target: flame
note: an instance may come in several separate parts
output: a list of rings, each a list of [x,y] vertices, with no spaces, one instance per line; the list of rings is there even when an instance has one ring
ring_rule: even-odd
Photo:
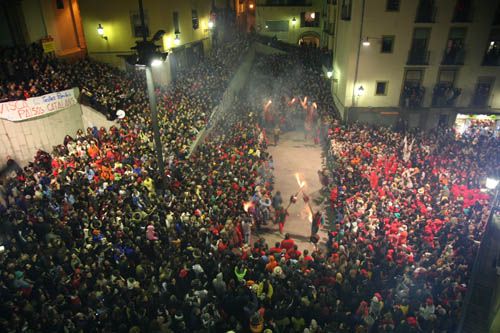
[[[301,210],[299,214],[302,219],[307,219],[311,224],[313,220],[313,216],[312,212],[309,207],[306,206]]]
[[[313,216],[312,212],[310,208],[308,208],[308,220],[311,224],[313,221]]]
[[[245,212],[248,212],[249,208],[253,207],[254,205],[254,203],[250,201],[246,202],[243,203],[243,208]]]
[[[296,100],[295,96],[293,99],[292,97],[291,104],[294,104]]]
[[[295,173],[295,177],[300,189],[301,189],[306,186],[306,182],[301,180],[299,174],[300,173]]]
[[[266,105],[266,106],[270,106],[268,105],[272,104],[272,100],[269,100]]]
[[[315,101],[312,105],[313,107],[317,109],[317,105]]]

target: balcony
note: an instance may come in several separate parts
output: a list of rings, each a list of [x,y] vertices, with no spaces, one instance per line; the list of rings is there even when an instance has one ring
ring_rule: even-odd
[[[464,64],[465,54],[465,49],[461,47],[455,48],[452,47],[451,49],[445,51],[443,55],[443,58],[441,64],[444,65],[456,65],[454,66],[462,65]]]
[[[478,87],[471,100],[471,107],[481,108],[485,108],[488,107],[488,103],[490,98],[490,89],[486,87]]]
[[[430,51],[429,51],[425,49],[416,48],[412,48],[409,52],[407,63],[407,65],[428,65],[429,63]]]
[[[484,66],[500,66],[500,50],[496,48],[494,48],[485,54],[482,64]]]
[[[458,0],[453,14],[452,21],[454,23],[463,23],[472,22],[473,12],[472,1],[470,0]]]
[[[462,91],[461,89],[453,87],[450,83],[439,83],[435,85],[432,98],[432,107],[454,107],[456,103],[457,98],[461,95]]]
[[[403,90],[401,96],[400,106],[407,109],[411,109],[422,108],[425,94],[425,88],[419,84],[412,81],[404,82]]]
[[[434,23],[437,11],[437,7],[436,7],[431,4],[422,4],[417,8],[417,13],[415,19],[415,23]]]

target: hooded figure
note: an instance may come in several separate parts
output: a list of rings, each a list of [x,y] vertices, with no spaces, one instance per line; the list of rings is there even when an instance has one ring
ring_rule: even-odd
[[[148,225],[146,232],[146,236],[148,240],[153,241],[159,240],[158,239],[157,234],[153,225]]]
[[[225,293],[227,289],[227,287],[225,282],[223,279],[223,273],[221,272],[216,275],[216,278],[213,279],[212,283],[216,293],[219,297],[222,297]]]

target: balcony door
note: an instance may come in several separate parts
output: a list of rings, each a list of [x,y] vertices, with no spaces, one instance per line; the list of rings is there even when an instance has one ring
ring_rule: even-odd
[[[409,54],[408,63],[410,65],[424,65],[428,64],[428,60],[429,56],[428,51],[428,46],[430,37],[431,29],[429,28],[415,28],[413,36],[412,44],[411,49]]]
[[[405,73],[405,78],[403,84],[401,95],[400,105],[404,108],[418,108],[422,106],[424,97],[425,91],[424,87],[422,85],[424,74],[424,69],[407,69]]]
[[[462,27],[455,27],[450,29],[450,31],[442,63],[444,65],[461,65],[464,63],[465,51],[464,46],[466,33],[467,29]]]
[[[493,77],[479,77],[476,86],[474,93],[472,97],[471,104],[472,107],[478,107],[483,108],[488,107],[490,97],[492,89],[494,84],[495,78]]]

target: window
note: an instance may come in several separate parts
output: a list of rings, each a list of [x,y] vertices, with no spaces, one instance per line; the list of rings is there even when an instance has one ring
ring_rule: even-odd
[[[301,19],[300,23],[301,23],[300,27],[319,27],[320,25],[320,13],[318,12],[302,12],[301,15]]]
[[[452,22],[471,22],[472,20],[472,16],[473,12],[472,7],[472,0],[457,0],[455,7],[453,16],[452,18]]]
[[[400,0],[387,0],[386,7],[386,11],[399,11],[400,5]]]
[[[143,36],[142,25],[140,15],[138,11],[132,11],[130,13],[132,32],[133,37],[138,37],[142,38]],[[146,11],[144,11],[144,16],[145,28],[146,36],[149,36],[149,19],[148,15]]]
[[[458,70],[454,69],[441,69],[438,74],[438,79],[436,84],[434,87],[432,97],[432,107],[451,107],[455,106],[456,101],[461,94],[462,90],[454,86]]]
[[[500,29],[496,29],[492,29],[489,36],[487,48],[484,56],[482,66],[500,66]]]
[[[388,82],[384,81],[377,81],[376,84],[376,93],[374,93],[378,96],[383,96],[387,95],[387,86]]]
[[[500,4],[497,8],[493,21],[493,25],[500,25]]]
[[[199,21],[197,13],[197,10],[193,9],[192,12],[192,26],[194,30],[197,30],[199,27]]]
[[[392,53],[393,51],[394,39],[396,38],[393,36],[383,36],[382,38],[381,49],[381,53]]]
[[[289,22],[288,20],[284,20],[282,21],[265,21],[266,26],[266,30],[272,32],[288,32],[289,28]]]
[[[179,34],[180,33],[179,22],[179,13],[177,12],[173,12],[173,24],[175,32],[175,34]]]
[[[350,20],[351,18],[352,5],[351,0],[342,0],[341,13],[341,19],[344,20]]]
[[[474,93],[471,100],[471,106],[476,107],[487,107],[489,102],[491,92],[495,79],[494,77],[479,77],[476,85]]]

